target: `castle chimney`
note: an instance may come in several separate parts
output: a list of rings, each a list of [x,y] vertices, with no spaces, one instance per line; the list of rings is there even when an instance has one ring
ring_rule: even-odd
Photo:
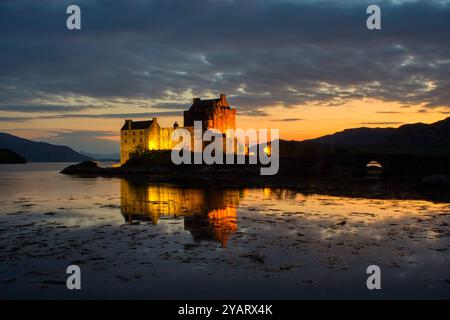
[[[222,108],[224,107],[228,107],[228,104],[226,100],[226,95],[222,93],[221,92],[219,99],[217,103],[217,106]]]
[[[178,124],[176,120],[173,125],[173,128],[176,129],[180,126]]]
[[[132,126],[132,120],[130,119],[126,119],[125,121],[127,129],[130,130],[131,130]]]
[[[199,97],[195,97],[194,99],[193,97],[193,104],[194,104],[200,101],[201,99]]]
[[[155,117],[153,117],[152,120],[154,123],[157,123],[157,118]]]

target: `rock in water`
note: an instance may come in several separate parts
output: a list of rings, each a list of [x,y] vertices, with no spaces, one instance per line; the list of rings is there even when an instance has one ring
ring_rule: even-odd
[[[425,189],[433,189],[441,191],[450,191],[450,177],[448,177],[444,175],[440,175],[436,175],[426,176],[421,182],[419,185],[420,188]]]
[[[72,165],[71,165],[62,170],[61,173],[66,174],[97,174],[101,172],[102,170],[95,161],[84,161],[78,164]]]

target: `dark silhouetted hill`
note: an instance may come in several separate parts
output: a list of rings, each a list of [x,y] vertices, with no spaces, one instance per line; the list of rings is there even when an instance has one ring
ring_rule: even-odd
[[[314,139],[306,140],[301,142],[280,140],[280,155],[302,155],[316,153],[334,153],[338,152],[363,153],[409,154],[416,155],[450,155],[450,117],[443,120],[429,124],[420,123],[403,125],[398,128],[368,128],[364,127],[360,128],[349,129],[339,132]]]
[[[26,163],[26,159],[14,152],[8,149],[0,149],[0,164],[19,164]]]
[[[36,142],[5,133],[0,133],[0,148],[3,148],[11,150],[23,157],[30,162],[74,162],[91,160],[91,158],[80,154],[69,147],[40,142]]]

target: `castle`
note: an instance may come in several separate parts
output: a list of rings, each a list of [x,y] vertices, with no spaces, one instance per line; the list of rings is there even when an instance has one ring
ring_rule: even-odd
[[[172,131],[179,127],[176,121],[172,127],[162,127],[158,124],[157,117],[151,120],[143,121],[135,121],[127,119],[121,129],[121,164],[126,163],[129,159],[131,153],[139,150],[143,151],[148,150],[171,150],[175,143],[171,140]],[[203,130],[212,129],[216,129],[225,134],[227,129],[231,129],[235,130],[236,110],[231,108],[228,104],[225,94],[220,94],[220,98],[203,100],[199,98],[194,98],[191,106],[188,110],[183,112],[184,124],[184,128],[192,132],[194,125],[194,121],[201,121]]]

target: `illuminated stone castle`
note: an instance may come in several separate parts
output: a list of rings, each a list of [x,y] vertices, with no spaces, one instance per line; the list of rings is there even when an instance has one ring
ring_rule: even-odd
[[[158,124],[157,117],[151,120],[145,121],[135,121],[127,119],[121,129],[121,165],[129,160],[130,154],[136,151],[155,150],[171,150],[175,143],[171,139],[171,135],[174,129],[178,128],[178,122],[174,123],[173,127],[162,127]],[[188,110],[183,112],[184,120],[184,128],[193,131],[194,121],[201,121],[203,129],[216,129],[225,134],[227,129],[235,129],[236,111],[229,106],[225,94],[220,94],[220,98],[203,100],[199,98],[194,98],[192,106]]]

